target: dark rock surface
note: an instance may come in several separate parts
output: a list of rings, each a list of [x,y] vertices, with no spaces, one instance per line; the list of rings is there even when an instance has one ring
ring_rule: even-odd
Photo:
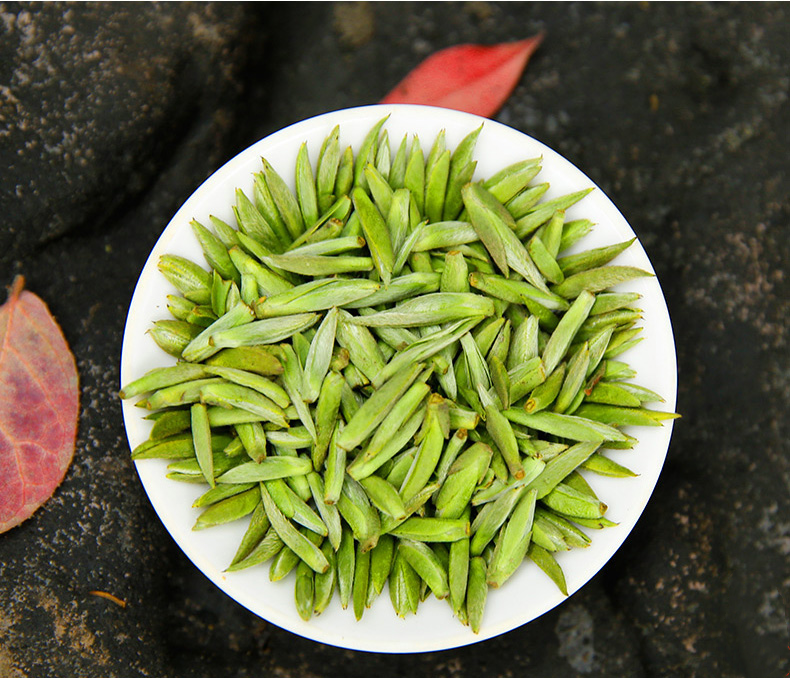
[[[0,242],[4,256],[18,257],[71,230],[99,230],[113,221],[147,190],[170,161],[173,147],[200,143],[207,172],[227,156],[225,144],[242,85],[239,74],[257,40],[249,20],[239,6],[221,4],[203,8],[186,4],[163,8],[152,4],[126,5],[112,11],[96,3],[82,7],[57,3],[44,6],[7,3],[2,10],[2,40],[0,64],[0,110],[4,124],[0,161],[6,170],[0,208],[6,219]]]
[[[175,676],[494,676],[751,677],[782,676],[790,670],[790,429],[789,290],[790,149],[790,12],[784,4],[552,4],[470,3],[207,4],[0,4],[0,282],[21,272],[58,318],[77,359],[82,381],[82,414],[75,462],[54,497],[27,522],[0,537],[0,678]],[[208,174],[243,147],[282,126],[324,111],[378,101],[413,65],[438,48],[462,42],[495,42],[523,38],[543,29],[547,36],[498,119],[545,142],[577,164],[610,195],[640,236],[662,282],[674,324],[679,360],[679,421],[655,495],[630,538],[598,576],[563,605],[532,623],[485,643],[453,651],[398,657],[350,652],[311,643],[265,623],[223,595],[186,560],[154,515],[131,465],[117,401],[120,341],[133,286],[152,245],[174,211]],[[89,592],[107,590],[128,602],[124,610]]]

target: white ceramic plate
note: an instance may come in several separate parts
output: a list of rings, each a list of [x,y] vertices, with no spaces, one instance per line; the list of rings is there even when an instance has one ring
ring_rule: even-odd
[[[260,169],[260,157],[265,156],[283,177],[293,177],[298,146],[306,140],[314,163],[324,137],[339,123],[342,144],[358,147],[368,129],[385,115],[391,114],[385,126],[394,149],[406,133],[419,135],[426,155],[436,134],[445,128],[448,148],[454,148],[465,135],[483,123],[475,156],[478,162],[476,179],[487,177],[510,163],[530,157],[543,156],[543,169],[537,180],[552,184],[544,200],[594,185],[582,172],[547,146],[505,125],[456,111],[419,106],[391,105],[365,107],[334,112],[299,122],[256,143],[225,164],[196,190],[169,223],[150,255],[137,284],[128,315],[122,350],[121,379],[124,385],[152,368],[173,363],[146,334],[153,321],[169,317],[164,297],[174,291],[155,268],[160,255],[173,252],[203,263],[202,254],[188,224],[193,217],[206,224],[211,213],[233,224],[234,191],[238,186],[251,196],[252,174]],[[538,568],[527,561],[502,589],[490,591],[482,629],[477,636],[453,617],[448,604],[431,598],[421,605],[418,614],[403,620],[394,615],[386,589],[359,622],[335,600],[323,614],[305,623],[296,613],[293,598],[293,576],[279,583],[268,582],[268,565],[232,574],[223,573],[245,530],[247,521],[197,532],[191,530],[199,511],[190,506],[204,488],[165,479],[166,461],[150,460],[135,464],[144,487],[163,524],[190,559],[219,588],[255,614],[289,631],[324,643],[352,649],[396,653],[431,651],[466,645],[501,634],[531,621],[566,599]],[[587,475],[594,489],[610,507],[607,516],[620,525],[604,530],[590,530],[592,546],[558,554],[571,595],[591,579],[623,543],[647,504],[656,483],[667,452],[672,426],[670,421],[662,427],[630,430],[640,441],[635,450],[611,452],[611,456],[640,474],[633,479],[612,479]],[[644,311],[644,340],[623,357],[639,372],[636,381],[666,397],[661,409],[674,410],[676,395],[676,357],[670,320],[658,280],[650,277],[622,286],[643,295],[639,305]],[[615,243],[635,236],[625,219],[599,188],[568,211],[567,219],[586,217],[598,225],[582,242],[583,249]],[[125,401],[123,411],[129,443],[133,448],[147,438],[150,426],[140,409]],[[638,241],[615,261],[652,271],[652,266]]]

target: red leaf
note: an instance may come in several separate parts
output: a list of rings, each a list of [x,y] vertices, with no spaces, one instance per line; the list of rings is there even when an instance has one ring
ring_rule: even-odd
[[[431,105],[459,110],[487,117],[494,115],[501,107],[515,87],[530,57],[542,41],[543,33],[521,41],[488,46],[467,44],[450,47],[431,55],[406,76],[380,103],[403,103]]]
[[[74,358],[59,327],[40,298],[31,292],[23,291],[23,278],[19,275],[14,281],[8,301],[0,307],[0,533],[17,525],[32,515],[53,493],[64,477],[73,457],[79,408],[78,375]]]

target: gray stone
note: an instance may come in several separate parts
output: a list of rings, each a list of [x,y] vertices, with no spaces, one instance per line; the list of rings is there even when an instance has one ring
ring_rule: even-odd
[[[206,128],[201,150],[207,171],[223,159],[241,83],[239,78],[250,48],[258,42],[254,34],[242,32],[250,21],[242,5],[130,4],[117,8],[94,3],[76,5],[56,3],[37,5],[12,3],[0,5],[0,163],[4,169],[0,183],[0,209],[4,222],[0,235],[0,262],[8,262],[75,228],[86,233],[105,227],[147,189],[169,162],[172,150],[202,126]]]

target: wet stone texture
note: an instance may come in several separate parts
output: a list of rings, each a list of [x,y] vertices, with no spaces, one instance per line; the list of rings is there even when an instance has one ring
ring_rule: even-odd
[[[76,356],[82,384],[80,429],[75,462],[54,497],[27,522],[0,537],[0,678],[279,676],[573,676],[765,678],[790,672],[790,431],[789,290],[790,148],[790,12],[784,4],[548,4],[474,3],[328,3],[305,5],[170,4],[0,4],[0,283],[9,284],[17,272],[51,306]],[[130,462],[115,391],[124,318],[137,276],[155,240],[171,215],[208,174],[251,142],[289,123],[332,109],[375,102],[428,53],[455,43],[517,40],[544,29],[546,38],[498,119],[547,143],[583,169],[614,200],[641,238],[663,284],[674,326],[679,360],[679,421],[656,492],[631,537],[600,573],[568,602],[534,622],[485,643],[450,651],[398,657],[344,651],[303,640],[259,619],[219,592],[186,559],[155,517]],[[88,592],[105,590],[128,602],[125,609]]]

